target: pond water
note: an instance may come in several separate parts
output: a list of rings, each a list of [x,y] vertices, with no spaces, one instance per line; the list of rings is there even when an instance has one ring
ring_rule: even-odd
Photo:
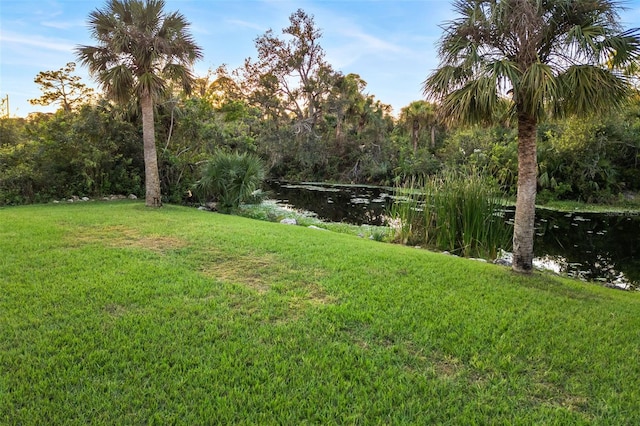
[[[622,288],[640,288],[640,215],[629,215],[558,212],[539,208],[536,213],[536,238],[534,242],[535,259],[534,263],[538,266],[581,279],[598,282]],[[268,188],[274,200],[279,204],[315,213],[321,220],[354,224],[385,225],[387,210],[396,199],[393,188],[366,186],[334,185],[319,183],[292,183],[270,182]],[[513,215],[512,211],[507,213],[508,221]]]

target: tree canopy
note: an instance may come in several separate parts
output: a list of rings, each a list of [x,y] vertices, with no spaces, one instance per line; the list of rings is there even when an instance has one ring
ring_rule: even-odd
[[[93,90],[81,82],[81,78],[73,74],[76,64],[70,61],[66,66],[56,71],[40,71],[33,81],[39,85],[43,93],[40,98],[30,99],[29,102],[34,105],[49,105],[57,102],[65,112],[69,112],[81,104],[89,101],[93,95]]]

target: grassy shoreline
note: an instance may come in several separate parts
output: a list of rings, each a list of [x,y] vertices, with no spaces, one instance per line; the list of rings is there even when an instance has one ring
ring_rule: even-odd
[[[564,212],[579,212],[623,214],[630,214],[635,215],[640,214],[640,202],[631,202],[616,204],[594,204],[571,201],[552,201],[542,205],[538,205],[535,207],[539,208]]]
[[[640,422],[640,296],[544,274],[524,278],[502,267],[342,234],[216,214],[170,205],[158,210],[146,209],[139,201],[28,206],[0,209],[0,424],[230,424],[371,423],[402,424],[636,424]]]

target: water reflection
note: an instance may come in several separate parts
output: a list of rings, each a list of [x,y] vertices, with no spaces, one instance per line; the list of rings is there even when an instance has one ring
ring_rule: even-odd
[[[623,288],[640,286],[640,216],[630,216],[583,213],[561,213],[540,208],[536,213],[535,265],[584,280],[596,281]],[[343,222],[355,224],[385,225],[387,210],[397,198],[392,188],[365,186],[331,185],[315,183],[292,184],[271,182],[268,187],[277,203],[316,213],[320,219],[333,222]],[[505,213],[506,221],[513,220],[513,210]]]
[[[632,285],[640,286],[640,216],[630,216],[582,213],[578,214],[561,214],[540,208],[536,213],[536,239],[534,249],[537,255],[552,260],[560,266],[560,272],[582,279],[602,282],[621,287]]]
[[[322,220],[333,222],[342,222],[360,225],[367,224],[381,226],[386,224],[386,209],[393,204],[393,188],[389,188],[370,186],[362,186],[336,185],[316,183],[292,183],[270,182],[268,187],[277,203],[312,212],[316,214]]]

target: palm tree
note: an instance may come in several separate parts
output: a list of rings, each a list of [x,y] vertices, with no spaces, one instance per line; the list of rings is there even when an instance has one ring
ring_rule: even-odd
[[[170,81],[181,83],[184,90],[188,92],[194,79],[190,69],[194,62],[201,57],[201,51],[187,31],[189,24],[180,12],[167,13],[163,11],[165,4],[164,0],[109,0],[104,8],[93,11],[88,17],[92,35],[98,42],[97,46],[81,46],[77,48],[77,55],[82,64],[86,65],[108,95],[118,102],[124,103],[132,99],[139,100],[142,113],[146,200],[146,206],[161,206],[161,197],[154,129],[154,104],[167,89]]]
[[[401,110],[400,119],[407,127],[411,132],[411,137],[414,155],[417,152],[418,142],[422,130],[427,127],[430,127],[431,147],[433,150],[435,146],[436,115],[432,104],[423,100],[412,102]]]
[[[463,123],[476,123],[488,120],[506,97],[510,97],[512,112],[518,127],[518,185],[513,240],[513,270],[530,274],[532,267],[537,169],[536,150],[537,123],[551,115],[588,114],[620,106],[630,87],[628,79],[616,71],[637,58],[640,51],[640,29],[621,31],[618,16],[619,4],[614,0],[456,0],[453,4],[459,17],[444,25],[444,33],[439,43],[440,66],[424,82],[425,95],[439,103],[443,117]]]
[[[343,143],[345,138],[344,131],[344,126],[349,117],[354,115],[360,106],[364,105],[365,97],[362,92],[367,84],[358,74],[350,73],[345,76],[338,72],[333,75],[333,84],[326,102],[326,109],[336,115],[336,123],[335,136],[336,148],[339,154],[343,156]]]

